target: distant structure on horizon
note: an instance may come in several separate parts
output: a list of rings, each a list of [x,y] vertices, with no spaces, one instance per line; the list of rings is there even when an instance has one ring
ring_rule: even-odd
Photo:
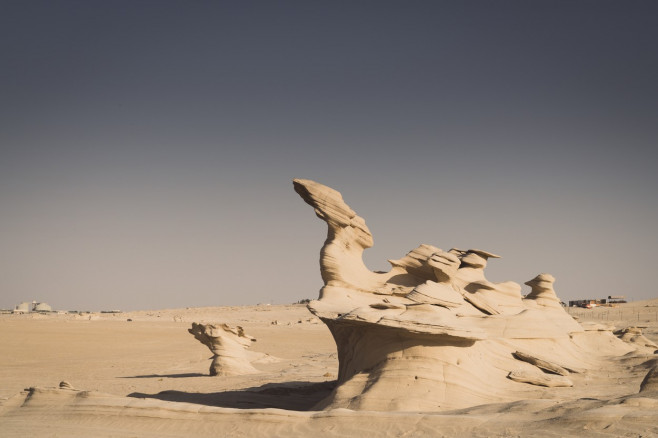
[[[13,313],[21,313],[42,312],[53,312],[52,308],[49,304],[40,302],[33,301],[31,302],[23,302],[14,307]]]
[[[32,307],[31,303],[27,302],[23,302],[21,303],[15,307],[13,313],[27,313],[31,312],[32,308]]]
[[[627,302],[625,296],[610,296],[606,299],[589,299],[575,300],[569,301],[569,307],[577,307],[590,308],[598,306],[608,306]]]

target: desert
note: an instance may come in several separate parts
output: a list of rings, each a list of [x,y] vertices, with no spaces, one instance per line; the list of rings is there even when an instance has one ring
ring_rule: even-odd
[[[345,203],[340,193],[315,181],[294,179],[294,189],[327,226],[327,237],[320,252],[320,273],[324,283],[317,299],[298,304],[192,308],[126,312],[33,313],[1,315],[0,414],[3,436],[311,436],[629,436],[657,436],[658,427],[658,299],[589,308],[565,308],[553,287],[556,278],[543,272],[525,282],[531,292],[521,295],[521,286],[513,281],[491,282],[484,276],[487,260],[501,257],[482,249],[442,249],[424,243],[391,263],[390,272],[370,271],[362,261],[362,252],[374,242],[365,220]]]
[[[344,409],[308,411],[333,389],[338,371],[336,347],[327,328],[302,305],[288,305],[170,309],[113,314],[61,315],[0,315],[0,424],[2,437],[40,436],[95,437],[122,437],[311,436],[500,436],[607,436],[648,437],[658,435],[658,403],[655,393],[640,393],[640,384],[657,361],[655,354],[633,354],[587,374],[571,388],[536,389],[539,398],[484,405],[441,413],[355,411]],[[260,373],[243,376],[209,377],[210,352],[187,332],[193,321],[218,321],[240,326],[257,339],[251,349],[279,358],[278,362],[256,365]],[[580,321],[625,327],[641,326],[645,337],[658,343],[658,298],[609,308],[575,309]],[[66,381],[75,389],[59,389],[60,381]]]
[[[0,438],[91,437],[658,437],[658,291],[651,280],[658,243],[658,80],[658,1],[528,0],[342,1],[0,0]]]

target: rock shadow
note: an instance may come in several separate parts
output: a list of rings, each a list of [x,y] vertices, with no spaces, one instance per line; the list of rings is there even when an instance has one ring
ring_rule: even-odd
[[[138,378],[179,378],[202,377],[208,377],[208,374],[196,373],[183,373],[179,374],[151,374],[147,375],[125,376],[119,378],[129,379]]]
[[[257,387],[247,388],[239,390],[210,393],[198,393],[168,390],[156,394],[134,393],[128,394],[128,397],[156,399],[166,401],[191,403],[218,407],[244,409],[254,409],[275,408],[287,410],[302,411],[309,411],[319,402],[328,396],[336,386],[337,381],[314,382],[292,381],[280,383],[270,383]]]

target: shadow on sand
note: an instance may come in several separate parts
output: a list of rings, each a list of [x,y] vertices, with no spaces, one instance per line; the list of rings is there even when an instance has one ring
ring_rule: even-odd
[[[195,373],[183,373],[179,374],[152,374],[146,375],[128,376],[120,377],[125,379],[142,378],[179,378],[202,377],[207,377],[209,374]]]
[[[316,404],[329,395],[336,385],[336,381],[318,382],[311,382],[294,381],[281,383],[269,383],[259,387],[248,388],[240,390],[211,393],[194,393],[170,390],[161,392],[156,394],[134,393],[129,394],[128,397],[157,399],[165,401],[182,402],[229,408],[248,409],[274,408],[299,411],[307,411],[312,409]],[[171,376],[157,376],[134,376],[137,377],[173,377]],[[175,375],[176,378],[184,375]]]

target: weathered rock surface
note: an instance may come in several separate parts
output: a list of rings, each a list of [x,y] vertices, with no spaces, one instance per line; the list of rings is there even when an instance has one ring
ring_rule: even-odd
[[[654,393],[658,394],[658,365],[656,365],[652,368],[651,368],[641,383],[640,388],[640,393]]]
[[[512,354],[518,359],[536,366],[541,369],[548,372],[565,376],[569,375],[570,373],[567,369],[547,359],[541,358],[525,352],[521,351],[517,351]]]
[[[658,345],[650,340],[644,336],[641,328],[635,327],[627,327],[627,328],[615,331],[614,333],[622,340],[637,347],[639,349],[649,352],[653,352],[658,350]]]
[[[59,384],[59,388],[62,389],[69,389],[73,390],[74,389],[72,385],[67,381],[61,381]]]
[[[537,305],[547,307],[560,308],[562,307],[560,299],[557,296],[553,288],[555,278],[549,274],[543,273],[538,275],[534,278],[524,283],[531,287],[531,292],[523,298],[527,305],[532,299]]]
[[[246,334],[241,326],[233,327],[226,324],[204,324],[192,323],[192,328],[188,330],[194,337],[209,348],[214,355],[210,368],[210,376],[228,376],[257,373],[259,372],[252,364],[253,362],[264,359],[265,354],[247,351],[247,349],[256,339]]]
[[[373,238],[364,220],[344,202],[340,193],[313,180],[294,179],[294,189],[328,226],[327,238],[321,251],[320,264],[324,284],[318,300],[309,303],[308,308],[328,326],[336,342],[339,362],[338,387],[316,408],[342,408],[371,410],[434,411],[468,407],[483,403],[508,401],[522,397],[537,386],[570,386],[574,383],[562,374],[594,367],[606,355],[622,355],[634,349],[603,328],[586,330],[564,311],[553,288],[555,279],[549,274],[540,274],[527,282],[532,291],[524,298],[521,294],[521,285],[511,281],[498,283],[487,280],[484,271],[488,261],[499,256],[481,249],[452,249],[445,251],[431,245],[420,245],[398,260],[390,260],[390,272],[371,272],[362,261],[363,251],[373,245]]]
[[[565,376],[552,374],[547,374],[536,371],[514,370],[509,373],[508,377],[512,380],[519,382],[528,383],[533,385],[551,387],[568,387],[573,386],[573,382]]]

